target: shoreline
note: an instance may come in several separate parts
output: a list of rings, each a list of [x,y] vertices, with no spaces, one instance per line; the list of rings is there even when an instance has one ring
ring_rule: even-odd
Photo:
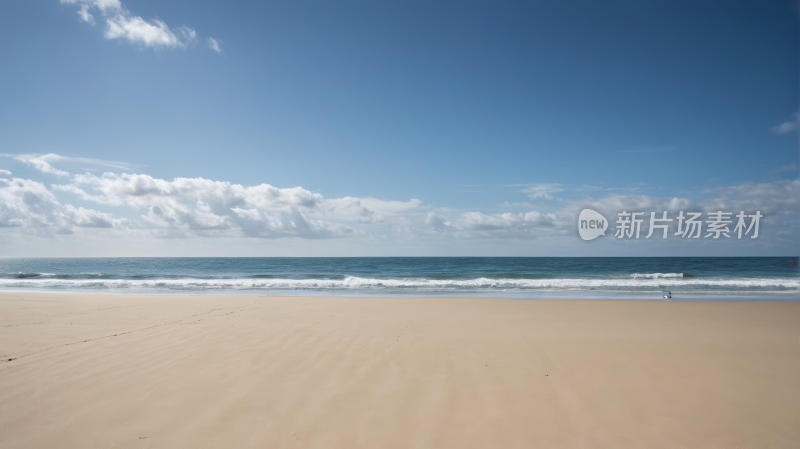
[[[664,292],[621,292],[599,291],[565,292],[540,291],[508,292],[426,292],[386,292],[347,290],[291,290],[271,289],[267,290],[245,289],[215,290],[134,290],[116,289],[112,291],[96,289],[39,289],[31,288],[15,290],[0,289],[0,295],[30,294],[136,296],[163,296],[167,297],[184,296],[206,297],[211,296],[262,296],[267,297],[278,296],[283,297],[388,298],[477,299],[505,299],[551,301],[641,301],[676,302],[800,302],[800,293],[774,293],[766,294],[757,292],[712,294],[685,293],[672,290],[672,298],[667,300],[660,297]]]
[[[796,447],[800,442],[800,302],[693,302],[649,300],[553,300],[490,298],[231,295],[161,295],[0,292],[0,444],[4,447],[233,447],[553,447],[562,448],[597,447]]]

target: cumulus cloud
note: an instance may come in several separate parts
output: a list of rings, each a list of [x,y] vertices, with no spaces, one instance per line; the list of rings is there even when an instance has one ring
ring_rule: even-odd
[[[609,195],[599,199],[571,201],[569,206],[564,209],[570,221],[581,206],[587,205],[595,208],[608,214],[615,214],[620,211],[663,211],[674,212],[682,210],[694,210],[700,207],[690,200],[685,198],[671,197],[655,197],[644,195]]]
[[[132,43],[152,47],[183,47],[194,42],[196,38],[196,32],[191,28],[184,26],[175,29],[175,31],[169,28],[165,22],[159,19],[148,21],[138,16],[133,15],[119,0],[60,0],[65,4],[74,4],[81,5],[78,13],[81,20],[85,22],[94,23],[94,15],[89,11],[97,11],[102,15],[106,28],[104,35],[108,39],[122,39]]]
[[[217,52],[222,52],[221,47],[220,48],[221,41],[217,39],[213,38],[208,38],[207,43],[209,48]]]
[[[429,212],[425,219],[425,223],[431,226],[434,230],[439,231],[446,231],[453,228],[453,223],[446,217],[442,215],[437,214],[434,212]]]
[[[153,19],[152,24],[139,17],[120,14],[106,19],[108,27],[104,35],[108,39],[124,38],[133,43],[139,43],[149,47],[159,46],[174,47],[183,45],[165,23],[158,19]]]
[[[492,231],[497,230],[530,230],[531,228],[552,226],[557,217],[553,214],[542,214],[535,211],[515,214],[509,213],[487,215],[480,212],[467,212],[461,215],[452,225],[455,229],[466,230]]]
[[[575,217],[579,210],[587,206],[603,212],[612,222],[616,222],[616,214],[622,212],[645,212],[644,230],[648,227],[649,213],[667,211],[668,217],[675,218],[680,211],[689,211],[706,213],[720,210],[735,213],[742,211],[753,212],[758,210],[765,215],[764,222],[769,224],[773,235],[791,237],[797,219],[800,215],[800,180],[755,184],[746,184],[710,189],[703,192],[705,199],[698,200],[676,197],[658,197],[643,195],[610,194],[600,198],[585,197],[581,199],[566,201],[561,209],[551,213],[532,211],[518,213],[488,214],[477,211],[455,213],[428,212],[424,221],[429,230],[428,234],[418,233],[413,236],[448,235],[460,238],[508,238],[525,239],[541,237],[554,238],[572,238]],[[511,207],[531,207],[527,204],[507,205]],[[678,222],[672,222],[670,227],[676,227]]]
[[[542,229],[555,226],[557,222],[557,216],[553,214],[545,214],[535,211],[519,213],[486,214],[476,211],[463,212],[452,218],[433,212],[428,212],[424,222],[437,232],[446,233],[461,238],[489,238],[493,237],[529,239],[535,238]]]
[[[281,237],[301,237],[309,239],[331,238],[364,234],[363,232],[344,225],[318,220],[310,219],[298,209],[292,209],[271,214],[257,209],[246,209],[232,208],[232,210],[238,217],[237,224],[243,235],[250,237],[268,238]]]
[[[89,228],[124,228],[127,224],[127,220],[121,219],[115,219],[109,214],[90,209],[62,204],[44,184],[29,180],[15,178],[9,179],[0,178],[0,227],[17,227],[22,228],[27,232],[37,234],[72,234],[74,227]]]
[[[668,217],[674,219],[680,211],[702,212],[705,218],[707,213],[719,211],[730,212],[734,215],[741,211],[748,213],[759,211],[764,215],[762,223],[767,223],[773,237],[787,239],[786,243],[791,241],[796,243],[796,232],[797,220],[800,216],[800,180],[786,181],[755,184],[745,184],[708,189],[702,192],[705,198],[694,201],[687,198],[671,197],[654,197],[643,195],[611,195],[601,198],[586,198],[579,200],[570,201],[556,214],[558,219],[554,221],[554,226],[564,231],[570,231],[574,225],[574,219],[579,210],[587,206],[603,212],[612,223],[613,230],[619,212],[646,212],[641,218],[644,219],[643,230],[649,226],[650,212],[668,212]],[[677,228],[677,220],[669,223],[670,228]]]
[[[361,235],[363,231],[336,222],[357,223],[380,223],[401,211],[417,208],[421,204],[417,199],[407,202],[383,201],[372,198],[362,199],[350,197],[327,199],[321,195],[299,187],[279,188],[266,184],[247,187],[237,184],[200,178],[179,178],[169,181],[141,174],[122,174],[106,173],[101,176],[88,173],[74,176],[73,183],[53,186],[53,190],[74,194],[83,200],[105,205],[124,206],[144,212],[144,221],[167,236],[203,236],[226,235],[267,238],[273,238],[293,236],[307,238],[328,238]]]
[[[644,212],[644,228],[647,229],[650,212],[668,212],[668,217],[675,218],[680,211],[706,213],[720,210],[736,213],[743,211],[750,213],[759,210],[765,215],[764,222],[769,224],[772,235],[790,238],[793,234],[800,211],[800,180],[754,184],[744,184],[707,190],[701,193],[703,198],[698,200],[678,197],[659,197],[644,195],[609,194],[602,197],[587,197],[564,201],[559,209],[553,212],[530,210],[533,206],[525,203],[503,203],[505,207],[524,208],[529,210],[518,213],[488,214],[478,211],[445,211],[441,209],[425,212],[424,226],[418,229],[413,227],[397,229],[404,238],[416,238],[450,236],[456,238],[508,238],[521,239],[544,238],[573,238],[575,218],[578,211],[587,206],[602,212],[614,223],[619,212]],[[547,186],[534,191],[543,192],[551,187]],[[677,228],[677,221],[670,224]]]
[[[720,187],[699,192],[699,199],[616,194],[560,201],[557,209],[533,210],[532,204],[507,204],[513,210],[501,213],[427,206],[420,200],[397,201],[352,197],[329,198],[301,187],[280,188],[267,184],[249,186],[201,178],[160,179],[144,174],[129,173],[77,174],[53,186],[13,177],[10,171],[0,169],[0,228],[13,228],[34,235],[115,232],[118,237],[199,238],[219,237],[272,239],[277,238],[327,239],[352,237],[385,238],[393,233],[396,239],[537,239],[572,238],[575,216],[582,206],[591,206],[604,213],[612,222],[619,211],[637,212],[668,211],[673,218],[680,211],[761,211],[772,230],[791,237],[795,220],[800,214],[800,180]],[[39,155],[7,155],[44,173],[65,176],[69,174],[50,164],[79,161],[55,154]],[[527,186],[532,194],[547,194],[563,188],[556,184]],[[77,202],[84,207],[77,207],[69,202]]]
[[[171,181],[140,174],[118,174],[109,172],[99,176],[91,173],[75,175],[69,182],[47,188],[44,184],[29,180],[0,178],[0,227],[17,227],[42,233],[71,234],[74,228],[124,228],[160,237],[211,237],[218,236],[267,238],[296,237],[314,239],[365,235],[364,231],[343,223],[379,223],[396,213],[418,207],[420,201],[401,202],[383,201],[372,198],[364,199],[350,197],[329,199],[300,187],[279,188],[266,184],[247,186],[199,178],[177,178]],[[141,218],[135,221],[115,219],[111,214],[60,202],[55,193],[73,195],[82,201],[93,202],[101,206],[119,206],[139,212]],[[49,163],[69,159],[55,154],[42,155],[17,155],[12,157],[42,172],[65,176],[70,174],[54,167]],[[11,171],[3,170],[0,175],[11,175]]]

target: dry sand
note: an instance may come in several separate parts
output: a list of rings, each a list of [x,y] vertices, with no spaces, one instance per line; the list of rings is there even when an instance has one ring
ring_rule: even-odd
[[[800,448],[800,303],[694,303],[615,301],[554,301],[491,299],[362,298],[235,296],[159,296],[4,293],[0,301],[0,448],[198,448],[202,447],[333,448]]]

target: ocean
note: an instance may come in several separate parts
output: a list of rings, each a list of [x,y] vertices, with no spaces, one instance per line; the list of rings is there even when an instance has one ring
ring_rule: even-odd
[[[666,291],[670,291],[673,300],[702,301],[760,300],[783,301],[800,300],[800,276],[796,257],[714,257],[613,258],[555,257],[372,257],[324,258],[0,258],[0,291],[44,291],[165,294],[234,293],[294,295],[503,297],[557,299],[642,299],[661,300]]]

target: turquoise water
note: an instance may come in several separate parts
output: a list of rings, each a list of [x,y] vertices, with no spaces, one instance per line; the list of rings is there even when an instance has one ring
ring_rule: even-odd
[[[80,291],[126,293],[257,293],[264,294],[466,296],[497,297],[661,299],[663,290],[670,290],[675,300],[800,300],[800,277],[795,257],[739,258],[488,258],[484,257],[388,258],[56,258],[0,259],[0,291]]]

